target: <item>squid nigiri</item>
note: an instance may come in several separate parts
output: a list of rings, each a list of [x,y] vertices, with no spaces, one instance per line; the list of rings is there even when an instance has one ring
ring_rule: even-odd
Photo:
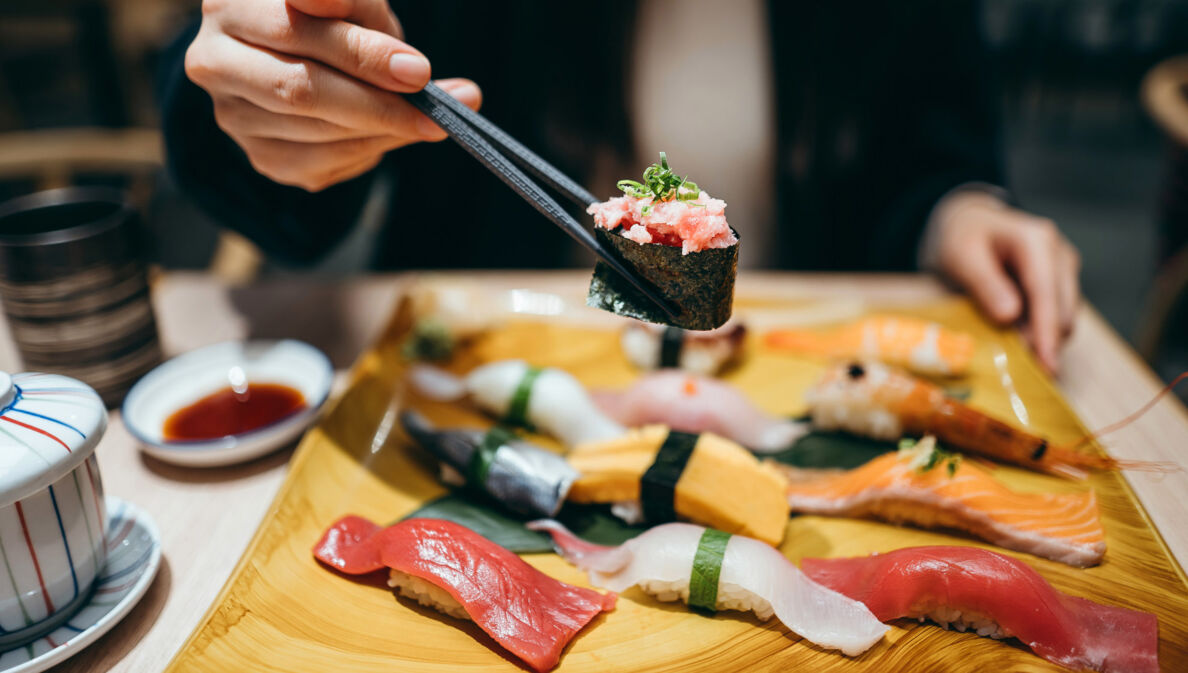
[[[680,600],[704,610],[753,610],[762,621],[774,615],[791,631],[822,647],[839,650],[850,656],[861,654],[881,639],[887,630],[864,605],[811,581],[777,550],[757,540],[688,524],[676,523],[657,526],[617,547],[600,546],[579,539],[558,522],[548,520],[529,523],[530,528],[549,532],[563,557],[589,574],[591,583],[618,592],[636,586],[664,601]]]
[[[942,526],[960,529],[1005,548],[1028,552],[1074,566],[1089,566],[1099,563],[1107,547],[1094,492],[1062,494],[1012,492],[978,466],[960,460],[960,455],[946,454],[935,447],[935,439],[929,436],[915,445],[877,458],[860,467],[838,474],[829,474],[808,480],[791,480],[787,496],[793,512],[844,516],[872,516],[895,523],[908,522],[924,527]]]
[[[816,386],[809,390],[806,396],[814,427],[826,430],[840,430],[876,439],[894,441],[905,435],[935,435],[941,443],[972,453],[1041,471],[1072,478],[1085,478],[1088,470],[1112,470],[1139,464],[1120,462],[1107,455],[1089,454],[1050,444],[1047,440],[997,420],[947,396],[940,387],[878,362],[841,364],[830,369]]]
[[[442,480],[453,485],[467,484],[484,491],[496,501],[514,511],[533,516],[554,516],[560,508],[572,484],[580,476],[563,457],[516,438],[509,431],[497,426],[485,432],[465,429],[439,430],[420,414],[406,410],[400,414],[401,425],[418,443],[442,462]]]
[[[314,557],[331,567],[351,575],[367,574],[385,567],[390,569],[389,585],[404,595],[455,618],[470,619],[506,649],[540,673],[557,666],[561,653],[572,638],[601,612],[613,610],[617,597],[615,593],[602,594],[553,579],[526,563],[521,558],[461,525],[438,519],[407,519],[386,529],[358,516],[345,516],[328,529],[314,548]]]
[[[716,329],[702,332],[684,330],[676,327],[663,327],[635,321],[624,328],[621,337],[621,346],[629,361],[640,369],[651,370],[666,368],[674,368],[697,374],[713,376],[740,357],[745,341],[747,331],[744,324],[733,322]]]
[[[624,434],[625,429],[598,410],[580,383],[570,374],[560,369],[532,367],[522,360],[502,360],[479,366],[461,378],[434,367],[420,365],[411,369],[410,380],[422,395],[441,401],[457,400],[469,396],[479,407],[509,424],[535,428],[555,437],[569,447],[584,442],[608,439]]]
[[[661,371],[643,377],[625,391],[597,391],[592,394],[595,403],[607,416],[628,427],[659,423],[684,432],[709,432],[732,439],[758,453],[769,453],[787,449],[809,430],[805,424],[770,415],[755,406],[742,392],[726,383],[714,379],[676,371]]]
[[[865,557],[830,559],[803,559],[802,568],[807,577],[863,603],[882,621],[905,617],[931,620],[940,624],[996,638],[1014,637],[1047,661],[1077,670],[1087,669],[1107,673],[1158,673],[1158,624],[1155,615],[1097,603],[1057,591],[1029,565],[1001,554],[973,547],[933,546],[908,548]]]
[[[771,348],[832,358],[867,359],[903,367],[922,375],[959,376],[967,371],[975,350],[976,343],[973,337],[966,333],[945,328],[936,323],[900,316],[875,315],[828,330],[775,330],[766,334],[764,341]]]

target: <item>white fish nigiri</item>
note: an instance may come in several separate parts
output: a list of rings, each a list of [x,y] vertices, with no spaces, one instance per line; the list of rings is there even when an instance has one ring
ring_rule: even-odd
[[[581,384],[571,374],[556,368],[545,368],[535,371],[523,360],[502,360],[479,366],[461,378],[439,369],[424,365],[415,366],[410,374],[411,381],[421,394],[442,401],[452,401],[468,396],[484,411],[501,418],[507,416],[514,406],[517,394],[523,394],[523,420],[571,447],[581,443],[612,439],[625,433],[625,428],[599,411]]]
[[[708,432],[729,438],[757,453],[771,453],[785,449],[809,430],[806,424],[773,416],[756,407],[742,392],[726,383],[710,378],[673,370],[654,372],[642,378],[631,387],[622,391],[596,391],[592,397],[601,411],[625,426],[634,427],[652,424],[664,424],[675,430],[693,433]]]
[[[621,346],[629,361],[640,369],[652,370],[670,367],[697,374],[714,375],[740,357],[746,340],[746,329],[743,323],[732,321],[717,329],[706,331],[688,331],[673,327],[664,327],[636,321],[624,328],[621,337]]]
[[[861,654],[879,641],[888,629],[861,603],[810,580],[789,560],[768,544],[743,536],[729,536],[720,564],[716,603],[716,609],[753,610],[760,619],[768,619],[774,614],[792,631],[821,647],[839,650],[850,656]],[[617,547],[607,547],[583,541],[553,519],[530,522],[528,528],[549,532],[565,559],[589,573],[591,584],[618,592],[636,586],[664,601],[681,600],[688,602],[694,561],[706,529],[692,524],[673,523],[657,526]]]

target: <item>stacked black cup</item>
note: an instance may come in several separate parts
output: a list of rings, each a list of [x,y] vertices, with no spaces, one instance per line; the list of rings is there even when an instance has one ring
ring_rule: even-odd
[[[90,187],[70,187],[20,197],[0,205],[0,293],[10,329],[26,370],[60,373],[80,379],[92,386],[109,406],[117,406],[130,386],[162,359],[149,293],[138,214],[118,190]]]

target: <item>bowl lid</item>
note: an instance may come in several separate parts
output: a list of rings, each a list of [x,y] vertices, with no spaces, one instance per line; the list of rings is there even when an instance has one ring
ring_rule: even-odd
[[[71,471],[91,455],[107,426],[106,407],[93,389],[76,379],[54,374],[26,373],[11,375],[0,371],[0,507],[8,505],[46,487]]]

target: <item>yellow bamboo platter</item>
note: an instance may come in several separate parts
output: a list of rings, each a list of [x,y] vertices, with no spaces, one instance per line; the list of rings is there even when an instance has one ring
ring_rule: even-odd
[[[407,387],[401,345],[417,317],[411,301],[403,301],[379,341],[355,363],[347,391],[302,441],[280,492],[224,589],[167,670],[171,673],[208,671],[311,672],[517,671],[526,669],[471,622],[455,620],[394,595],[380,582],[363,582],[330,572],[315,561],[310,550],[327,526],[348,512],[390,523],[446,492],[435,478],[435,465],[403,439],[396,420],[399,409],[413,405],[439,424],[485,426],[491,421],[466,407],[426,402]],[[661,603],[633,588],[622,595],[615,610],[596,619],[566,648],[558,672],[675,671],[1063,671],[1014,642],[993,640],[898,619],[885,640],[855,659],[810,645],[778,623],[728,611],[709,617],[689,611],[683,604]],[[1105,603],[1155,613],[1159,620],[1159,655],[1163,671],[1188,671],[1188,583],[1124,479],[1115,473],[1092,476],[1105,525],[1108,552],[1098,568],[1077,569],[1029,555],[1008,552],[1032,565],[1059,590]],[[974,333],[980,344],[969,378],[970,404],[1005,420],[1026,418],[1032,430],[1062,443],[1079,437],[1085,430],[1015,334],[991,329],[964,301],[952,300],[890,311],[927,318]],[[592,387],[623,387],[639,375],[620,352],[617,330],[541,319],[510,321],[473,339],[450,363],[458,373],[496,359],[522,358],[536,365],[562,367]],[[932,543],[987,546],[967,537],[860,520],[792,516],[782,550],[789,558],[850,556]],[[803,413],[802,394],[826,363],[771,353],[751,335],[746,361],[726,377],[768,411],[787,415]],[[995,474],[1016,490],[1083,490],[1083,485],[1003,466]],[[589,587],[584,575],[553,554],[524,556],[543,572],[567,582]],[[752,310],[769,317],[801,310],[803,302],[738,298],[735,313],[746,319]],[[540,445],[557,446],[545,437],[533,437]],[[473,309],[491,316],[489,303]]]

